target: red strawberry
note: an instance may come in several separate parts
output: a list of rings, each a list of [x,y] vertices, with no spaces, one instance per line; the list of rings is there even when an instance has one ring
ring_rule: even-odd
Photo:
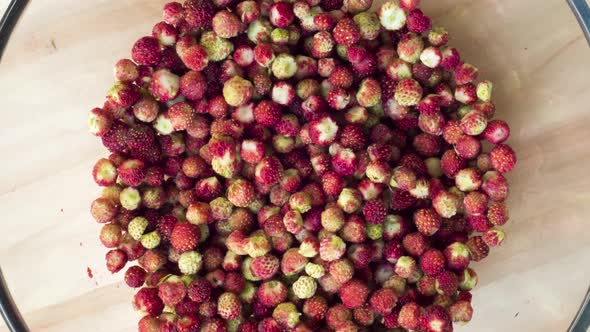
[[[345,18],[337,22],[336,26],[332,32],[335,41],[339,44],[347,46],[350,46],[358,42],[360,38],[360,29],[352,19],[348,18]]]
[[[382,201],[377,199],[367,201],[363,209],[363,214],[368,223],[375,224],[379,224],[384,221],[387,214],[387,211]]]
[[[201,236],[200,230],[198,226],[186,222],[177,223],[172,232],[170,238],[170,242],[176,251],[180,252],[180,253],[192,250],[197,246],[200,240]]]
[[[397,296],[394,291],[390,288],[383,288],[374,292],[370,299],[370,304],[372,309],[380,315],[385,316],[391,313],[397,301]]]
[[[367,297],[370,290],[367,285],[358,280],[350,280],[340,288],[340,297],[344,305],[348,308],[355,308],[359,307],[365,303]]]
[[[435,276],[443,270],[445,266],[445,258],[442,252],[438,250],[434,249],[430,249],[424,253],[421,257],[420,262],[420,266],[423,272],[427,275],[431,276]]]

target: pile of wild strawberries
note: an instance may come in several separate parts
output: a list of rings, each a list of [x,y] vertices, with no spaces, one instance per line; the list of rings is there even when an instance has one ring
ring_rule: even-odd
[[[154,26],[152,34],[136,41],[130,59],[119,60],[115,67],[116,84],[110,89],[103,107],[91,110],[90,129],[112,154],[96,163],[92,174],[97,184],[104,187],[101,197],[92,202],[91,214],[103,227],[99,238],[110,251],[106,254],[107,268],[114,273],[137,261],[124,272],[127,285],[139,289],[134,298],[134,307],[145,315],[139,322],[139,331],[407,331],[441,332],[453,330],[453,322],[467,322],[472,318],[471,292],[478,279],[468,263],[481,260],[506,237],[499,227],[508,221],[508,184],[504,175],[516,166],[515,152],[503,143],[509,136],[509,127],[503,120],[493,120],[492,83],[486,80],[477,82],[478,68],[462,61],[456,49],[447,46],[448,34],[442,27],[432,28],[430,19],[417,8],[418,0],[387,1],[377,12],[369,12],[373,0],[188,0],[183,4],[171,2],[164,6],[164,20]]]

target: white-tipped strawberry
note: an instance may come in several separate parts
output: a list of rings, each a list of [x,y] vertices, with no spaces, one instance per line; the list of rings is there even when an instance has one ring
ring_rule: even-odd
[[[274,84],[274,85],[271,91],[271,96],[272,100],[278,104],[283,105],[289,105],[293,103],[295,99],[295,90],[292,85],[286,82],[281,81]]]
[[[245,45],[239,47],[234,51],[233,56],[234,61],[240,66],[242,67],[246,67],[250,65],[254,62],[254,53],[253,49],[249,46]]]
[[[387,30],[398,30],[402,28],[405,24],[407,19],[406,14],[403,9],[399,7],[397,1],[388,1],[381,6],[378,13],[380,21],[383,27]]]
[[[420,59],[423,64],[430,68],[435,68],[439,67],[442,61],[442,56],[441,52],[438,48],[430,46],[423,50],[420,56]]]
[[[255,140],[244,140],[241,145],[240,150],[240,155],[243,160],[249,163],[256,163],[260,162],[263,158],[265,154],[265,148],[263,143]]]
[[[254,116],[254,112],[255,104],[251,102],[244,105],[238,107],[233,110],[232,115],[231,115],[233,119],[245,124],[250,124],[254,122],[255,120]]]
[[[309,130],[309,134],[311,139],[315,144],[323,146],[327,146],[334,142],[336,138],[339,128],[337,124],[332,117],[328,116],[324,116],[310,122]]]

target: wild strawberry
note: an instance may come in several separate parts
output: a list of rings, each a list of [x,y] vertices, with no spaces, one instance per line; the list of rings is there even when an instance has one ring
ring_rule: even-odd
[[[420,209],[414,213],[414,222],[419,231],[425,235],[430,236],[437,232],[441,225],[441,217],[432,209]]]
[[[274,319],[270,317],[266,317],[258,323],[258,331],[265,331],[276,332],[281,331],[281,328],[278,322]],[[269,315],[271,311],[272,310],[269,310]]]
[[[468,135],[475,136],[481,134],[486,128],[487,124],[487,120],[484,115],[477,111],[470,111],[461,119],[460,126],[463,132]]]
[[[417,105],[421,98],[423,92],[421,87],[419,83],[412,79],[404,79],[398,83],[395,93],[395,99],[399,105],[406,106],[412,106]]]
[[[304,191],[300,191],[293,194],[289,197],[289,207],[294,210],[300,213],[304,213],[310,210],[312,206],[312,196],[308,192]]]
[[[483,239],[486,244],[490,247],[494,247],[498,246],[502,244],[505,238],[505,232],[495,227],[493,227],[485,232],[482,236]]]
[[[510,134],[510,129],[506,122],[499,120],[493,120],[488,123],[486,128],[483,133],[483,137],[489,142],[493,144],[500,144],[507,140]]]
[[[441,65],[444,69],[449,70],[455,69],[461,62],[461,60],[460,56],[458,52],[455,48],[451,48],[447,47],[448,48],[444,48],[441,50],[442,56],[442,60]]]
[[[427,308],[424,312],[420,318],[420,324],[424,331],[429,332],[443,332],[452,330],[452,323],[445,309],[440,306],[435,305]]]
[[[312,39],[312,45],[311,52],[314,57],[319,59],[321,58],[325,58],[331,55],[335,46],[335,42],[330,33],[326,31],[320,31],[315,34]]]
[[[291,329],[295,327],[299,322],[299,318],[300,314],[297,310],[297,307],[293,303],[289,302],[283,302],[276,306],[272,313],[272,317],[285,329]]]
[[[425,133],[421,133],[414,137],[413,145],[417,152],[422,156],[431,157],[435,156],[439,154],[440,146],[439,139],[435,136]]]
[[[332,88],[328,93],[326,97],[326,101],[330,107],[336,110],[343,110],[348,106],[351,101],[351,97],[349,93],[345,90],[340,88]]]
[[[197,303],[203,303],[209,300],[212,292],[212,287],[210,282],[203,278],[199,278],[201,279],[196,279],[191,282],[188,286],[187,292],[187,296],[193,301]]]
[[[167,279],[162,283],[158,287],[158,294],[166,306],[173,307],[177,304],[181,302],[184,298],[186,294],[186,288],[184,284],[179,277],[174,276]]]
[[[411,10],[407,16],[407,26],[409,31],[414,32],[419,34],[431,29],[431,22],[430,18],[424,15],[420,9]]]
[[[272,280],[262,283],[258,289],[257,293],[260,303],[268,307],[274,307],[285,300],[287,297],[287,288],[281,281]]]
[[[409,329],[416,329],[420,323],[421,309],[415,302],[411,302],[403,305],[399,313],[398,320],[399,325],[404,328]]]
[[[386,209],[382,201],[374,199],[367,202],[363,208],[363,214],[368,223],[375,224],[379,224],[383,222],[387,213]]]
[[[414,64],[417,63],[424,48],[424,43],[421,36],[417,35],[413,33],[409,32],[402,37],[398,44],[397,48],[397,52],[401,60]],[[425,69],[430,69],[425,66],[424,65]]]
[[[326,171],[322,176],[321,180],[323,189],[326,194],[334,197],[338,196],[344,187],[345,184],[343,178],[335,172],[331,171]]]
[[[201,28],[206,29],[211,28],[211,23],[215,10],[213,5],[211,2],[200,0],[191,0],[184,3],[184,15],[186,22],[193,29],[197,29]]]
[[[490,152],[489,156],[492,167],[497,171],[501,173],[507,173],[511,171],[515,167],[516,161],[516,156],[514,152],[510,146],[502,144],[498,144]]]
[[[461,63],[456,67],[455,67],[453,72],[455,80],[458,85],[465,85],[471,83],[477,79],[478,73],[478,69],[472,65],[467,63]]]
[[[420,266],[422,270],[425,274],[430,276],[434,276],[441,272],[444,268],[445,264],[445,258],[443,254],[439,251],[435,249],[429,249],[421,256],[420,261]]]
[[[469,239],[466,244],[468,248],[471,255],[471,259],[476,262],[481,260],[486,257],[489,253],[489,248],[487,244],[486,244],[481,236],[474,236]]]
[[[253,22],[253,21],[257,20],[260,15],[260,7],[258,3],[254,1],[242,1],[236,5],[236,12],[244,24],[248,24]]]
[[[316,321],[322,320],[325,316],[328,309],[328,305],[326,299],[323,297],[317,295],[305,300],[302,311],[304,315],[313,320]]]
[[[434,296],[438,293],[437,292],[435,285],[436,284],[436,280],[434,277],[425,275],[421,277],[416,286],[419,293],[426,296]]]
[[[472,229],[479,232],[484,232],[488,230],[492,225],[485,214],[481,214],[483,215],[469,215],[467,216],[467,220],[469,223]]]
[[[110,114],[106,111],[102,109],[98,108],[93,108],[90,112],[88,120],[88,124],[90,133],[96,136],[102,137],[108,133],[111,128],[113,121]]]
[[[227,103],[231,106],[237,107],[242,106],[248,103],[252,97],[253,91],[253,86],[251,82],[242,78],[238,76],[235,76],[225,82],[223,86],[223,95]]]
[[[192,332],[197,331],[200,327],[201,323],[197,315],[193,314],[187,314],[189,315],[184,315],[178,318],[176,322],[176,330],[179,332]]]
[[[181,59],[185,66],[194,71],[199,72],[206,68],[208,64],[209,60],[208,56],[207,51],[203,46],[199,45],[194,45],[189,47],[180,54]]]
[[[455,294],[458,288],[458,281],[457,277],[453,272],[447,271],[443,271],[436,276],[436,281],[435,285],[436,289],[439,294],[446,295],[450,296]]]
[[[242,306],[241,302],[238,296],[233,293],[227,292],[220,295],[217,304],[217,311],[220,316],[225,319],[233,319],[237,317],[241,314]]]
[[[153,316],[157,316],[162,313],[164,308],[164,304],[158,296],[158,288],[141,288],[135,295],[133,304],[135,309],[139,311],[144,312]]]
[[[353,243],[363,243],[366,239],[366,225],[363,219],[356,215],[351,215],[347,220],[343,226],[340,231],[340,235],[345,241]]]
[[[351,64],[355,73],[356,73],[359,78],[364,78],[372,74],[376,70],[377,66],[377,61],[374,55],[363,47],[351,46],[346,49],[346,56]]]
[[[185,222],[183,223],[177,223],[172,232],[170,236],[170,242],[175,250],[179,251],[180,253],[192,250],[192,249],[196,248],[201,236],[200,230],[198,226]]]
[[[442,56],[441,51],[437,48],[432,46],[425,49],[424,49],[420,55],[420,59],[422,63],[426,66],[430,68],[438,68],[440,65],[442,61]]]
[[[321,214],[321,221],[323,228],[329,232],[335,233],[343,226],[345,222],[345,218],[344,213],[339,207],[335,206],[331,206],[326,208]]]
[[[367,78],[361,81],[356,95],[356,99],[359,105],[363,107],[372,107],[376,105],[381,101],[381,97],[382,91],[379,82],[376,80]]]
[[[482,189],[489,198],[494,201],[503,201],[507,198],[509,191],[508,183],[505,177],[501,174],[495,171],[489,171],[484,174],[483,179]]]
[[[509,219],[508,210],[506,203],[502,202],[493,202],[488,209],[487,214],[488,219],[493,225],[500,226],[504,225]]]
[[[352,318],[352,314],[350,310],[341,304],[336,304],[338,305],[331,306],[326,313],[326,322],[329,327],[335,330],[349,323]]]
[[[300,272],[304,269],[306,264],[308,263],[308,259],[299,253],[299,250],[296,248],[291,248],[285,252],[281,260],[281,269],[282,273],[288,276],[293,275]]]
[[[357,280],[351,280],[342,286],[340,290],[340,297],[343,303],[346,307],[351,309],[359,307],[364,304],[369,293],[369,289],[366,285],[361,282]]]
[[[359,164],[359,161],[355,153],[350,149],[345,148],[340,150],[333,156],[331,161],[334,171],[338,174],[342,176],[352,176],[355,172]]]
[[[215,15],[212,20],[212,27],[214,32],[219,36],[223,38],[229,38],[236,37],[240,33],[243,28],[242,23],[238,17],[232,13],[226,10],[219,10]]]
[[[481,151],[481,145],[480,141],[471,136],[465,135],[460,137],[455,145],[455,150],[458,155],[463,158],[468,159],[472,159],[478,156]]]
[[[339,237],[335,235],[330,235],[323,239],[320,243],[320,256],[323,260],[328,261],[332,261],[338,259],[344,255],[346,249],[346,245],[344,241]]]
[[[463,200],[463,205],[466,212],[470,215],[479,215],[483,214],[486,210],[488,205],[488,197],[484,194],[480,192],[476,191],[472,191],[467,194]]]
[[[466,323],[470,321],[472,317],[473,313],[473,309],[470,302],[462,300],[455,303],[448,308],[449,316],[453,322]]]
[[[176,75],[166,69],[159,69],[152,74],[151,81],[149,89],[153,96],[157,98],[158,100],[163,102],[170,101],[174,99],[178,96],[180,88],[180,78]],[[155,126],[158,126],[158,122],[156,122]],[[159,129],[156,127],[157,131]]]
[[[361,127],[357,125],[348,125],[344,127],[340,134],[340,143],[346,148],[359,149],[367,145],[367,139],[366,135]]]
[[[387,30],[400,30],[406,23],[406,14],[403,9],[399,6],[397,2],[393,1],[388,1],[381,6],[378,12],[380,21],[382,26]]]
[[[367,40],[374,40],[378,37],[381,30],[380,20],[377,14],[372,12],[364,11],[357,14],[353,17],[354,22],[356,23],[360,30],[360,35],[362,39]],[[390,52],[387,57],[392,56],[394,52]],[[383,67],[384,65],[380,66]]]
[[[142,287],[146,279],[147,273],[144,269],[139,266],[133,266],[129,268],[128,268],[125,274],[125,281],[128,286],[134,288]]]
[[[258,184],[270,186],[278,182],[282,173],[283,169],[282,165],[278,159],[274,157],[264,157],[257,165],[255,171],[255,179]]]
[[[306,299],[310,298],[315,294],[317,287],[316,281],[312,277],[306,276],[300,276],[293,284],[292,288],[294,293],[298,298],[302,299]]]
[[[155,65],[160,60],[161,56],[161,52],[160,45],[157,39],[152,37],[143,37],[134,44],[132,51],[132,57],[133,61],[141,65]]]
[[[428,238],[423,234],[418,232],[414,232],[404,236],[402,241],[403,247],[410,255],[415,256],[419,256],[423,254],[430,246]]]
[[[346,18],[339,21],[332,32],[334,39],[337,43],[341,45],[350,46],[354,44],[359,41],[360,37],[360,29],[353,20],[349,18]]]
[[[336,25],[336,23],[333,17],[328,13],[327,12],[323,12],[313,16],[313,22],[316,27],[319,31],[331,31]]]
[[[178,260],[178,265],[179,269],[183,274],[190,275],[195,274],[201,269],[203,260],[202,255],[195,251],[188,251],[181,254]]]
[[[280,1],[273,4],[269,9],[269,19],[272,25],[280,28],[284,28],[289,26],[294,19],[294,15],[292,6],[286,2]]]
[[[354,321],[363,326],[369,326],[373,324],[375,320],[375,314],[373,310],[367,305],[366,304],[362,306],[354,309],[353,313]]]
[[[330,117],[324,117],[316,119],[310,122],[309,133],[311,138],[315,144],[326,146],[330,144],[335,140],[338,130],[338,126],[334,120]]]
[[[441,190],[438,194],[434,196],[432,203],[433,207],[438,214],[444,218],[450,218],[454,216],[457,212],[460,206],[461,201],[459,197],[452,193],[447,191]]]
[[[385,316],[391,313],[397,301],[397,296],[393,290],[388,288],[383,288],[378,290],[373,293],[370,299],[370,304],[372,309],[377,313],[383,316]]]
[[[295,59],[292,55],[286,53],[282,53],[277,56],[274,60],[271,65],[272,74],[278,79],[288,79],[292,77],[297,73],[298,67],[297,63]]]
[[[299,252],[302,256],[310,258],[317,256],[319,253],[319,241],[314,236],[310,236],[301,242],[301,243],[299,247]]]
[[[481,187],[482,183],[482,179],[481,175],[477,169],[473,168],[466,168],[459,171],[455,176],[455,184],[459,190],[464,191],[464,192],[477,190]]]
[[[183,12],[183,8],[181,4],[177,2],[169,2],[164,5],[163,12],[163,20],[167,23],[174,26],[178,25],[182,21],[184,13]]]

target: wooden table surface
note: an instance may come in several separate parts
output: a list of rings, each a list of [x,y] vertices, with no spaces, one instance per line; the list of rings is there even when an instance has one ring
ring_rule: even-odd
[[[149,33],[160,16],[161,0],[87,1],[62,0],[42,1],[32,0],[17,27],[0,65],[0,88],[3,103],[0,124],[0,204],[1,217],[0,263],[14,297],[32,331],[134,331],[139,318],[130,305],[133,292],[121,282],[122,275],[112,276],[104,266],[104,250],[98,243],[98,226],[88,213],[89,202],[100,192],[89,175],[93,162],[105,153],[98,140],[87,134],[87,110],[101,103],[112,80],[112,66],[119,58],[128,57],[130,47],[137,38]],[[463,57],[480,68],[480,77],[494,80],[497,116],[508,121],[512,128],[511,143],[519,155],[519,167],[508,176],[511,182],[509,237],[502,247],[493,251],[489,258],[476,266],[481,281],[474,293],[475,314],[471,325],[456,329],[462,331],[565,331],[577,309],[590,282],[590,175],[590,130],[590,49],[564,0],[423,0],[425,12],[452,33],[452,44],[461,50]],[[93,271],[93,279],[87,275],[87,267]]]

